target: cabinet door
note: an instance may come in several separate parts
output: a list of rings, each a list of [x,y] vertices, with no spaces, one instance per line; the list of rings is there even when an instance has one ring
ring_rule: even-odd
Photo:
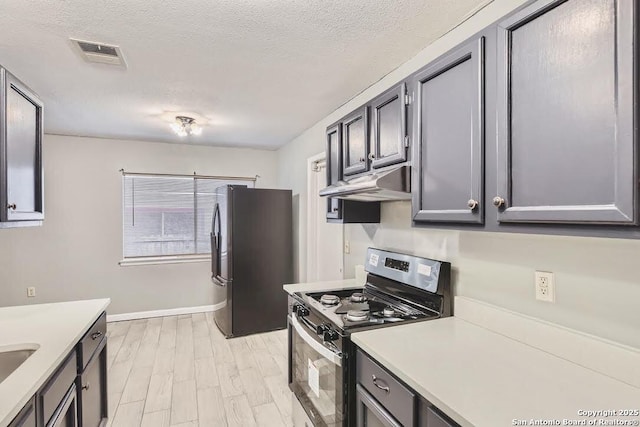
[[[368,171],[369,142],[368,109],[366,106],[357,110],[343,119],[342,123],[343,139],[343,175],[351,175]]]
[[[3,87],[4,97],[2,104],[4,111],[0,111],[3,120],[0,140],[2,140],[2,180],[2,194],[0,210],[1,221],[28,220],[40,220],[44,218],[42,171],[42,118],[43,106],[37,97],[23,84],[9,73],[4,70],[4,83]]]
[[[107,417],[107,374],[106,359],[107,353],[106,346],[107,340],[105,337],[102,343],[83,372],[79,377],[80,385],[80,407],[79,416],[80,422],[83,427],[98,427],[102,421]]]
[[[327,146],[326,157],[327,161],[326,165],[327,179],[327,185],[335,184],[342,178],[341,161],[342,154],[341,127],[340,123],[327,128]],[[326,219],[337,219],[341,218],[341,200],[336,198],[327,198],[327,210]]]
[[[358,383],[356,386],[356,423],[357,427],[401,427],[401,424],[396,421],[381,404],[377,401]]]
[[[372,128],[371,134],[372,144],[371,167],[377,168],[406,161],[408,143],[406,117],[407,97],[406,84],[402,83],[379,96],[371,102]]]
[[[416,97],[414,112],[414,175],[412,208],[414,221],[480,223],[484,221],[483,196],[484,103],[483,43],[485,39],[481,38],[465,45],[415,75],[412,84]]]
[[[35,399],[32,398],[23,408],[20,412],[15,418],[9,425],[9,427],[36,427]]]
[[[634,144],[634,88],[633,39],[634,1],[620,0],[577,0],[559,1],[541,0],[507,18],[498,25],[497,116],[498,131],[497,174],[498,193],[492,203],[500,208],[497,215],[499,222],[626,224],[635,224],[637,219],[636,207],[637,183]]]

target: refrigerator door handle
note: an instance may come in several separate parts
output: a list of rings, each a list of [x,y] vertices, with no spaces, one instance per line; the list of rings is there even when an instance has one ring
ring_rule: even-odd
[[[226,286],[231,285],[232,280],[227,280],[218,275],[212,275],[212,277],[211,279],[214,284],[218,286],[222,287]]]
[[[211,247],[212,255],[212,278],[220,273],[221,266],[220,265],[221,260],[220,257],[220,235],[221,231],[220,218],[220,213],[219,204],[216,203],[212,222],[211,242],[212,248]]]

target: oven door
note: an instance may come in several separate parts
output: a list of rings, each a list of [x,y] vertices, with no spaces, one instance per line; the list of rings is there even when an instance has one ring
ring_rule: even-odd
[[[289,355],[290,371],[290,387],[303,408],[316,427],[327,426],[342,426],[345,418],[344,381],[344,365],[345,361],[341,352],[326,346],[316,332],[309,327],[304,320],[300,320],[296,314],[292,313],[289,317],[291,346]]]

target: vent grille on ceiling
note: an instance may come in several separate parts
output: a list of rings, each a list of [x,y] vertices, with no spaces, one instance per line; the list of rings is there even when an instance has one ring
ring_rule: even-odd
[[[122,55],[121,49],[117,46],[94,42],[85,41],[74,39],[70,39],[72,43],[76,48],[76,49],[83,59],[88,62],[99,63],[118,66],[126,68],[126,64]]]

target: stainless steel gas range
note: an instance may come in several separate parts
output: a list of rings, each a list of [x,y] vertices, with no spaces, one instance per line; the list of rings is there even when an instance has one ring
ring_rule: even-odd
[[[350,334],[358,331],[450,316],[452,312],[452,301],[450,293],[450,263],[370,248],[367,252],[366,263],[367,279],[364,287],[322,292],[297,292],[293,297],[295,301],[289,308],[289,386],[315,426],[355,426],[355,346],[351,343]]]

